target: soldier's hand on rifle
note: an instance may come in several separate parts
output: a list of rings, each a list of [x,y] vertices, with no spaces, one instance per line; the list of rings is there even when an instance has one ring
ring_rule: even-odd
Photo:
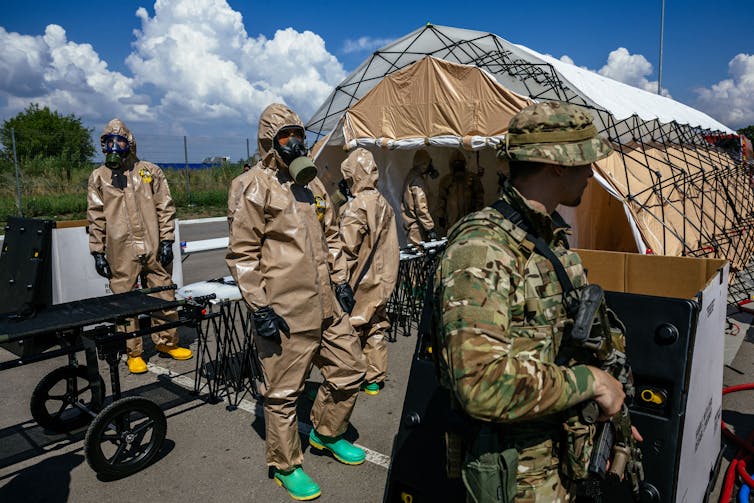
[[[594,400],[596,401],[600,409],[600,415],[598,419],[601,421],[606,421],[619,412],[623,403],[625,398],[625,394],[621,383],[609,374],[593,366],[588,366],[594,377],[594,383],[593,387],[595,394]]]

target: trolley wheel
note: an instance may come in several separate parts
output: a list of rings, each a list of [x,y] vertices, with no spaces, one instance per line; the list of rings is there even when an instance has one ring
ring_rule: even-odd
[[[92,420],[92,415],[80,408],[77,404],[82,400],[84,406],[94,412],[100,412],[105,396],[105,385],[103,379],[99,376],[100,391],[96,396],[87,375],[87,368],[83,366],[65,366],[56,369],[49,373],[37,384],[31,396],[30,405],[31,415],[41,427],[60,433],[68,432],[86,425]]]
[[[133,474],[150,464],[159,453],[166,435],[166,416],[157,404],[145,398],[135,396],[117,400],[105,408],[93,421],[86,433],[84,448],[87,462],[94,471],[101,475],[118,478]]]

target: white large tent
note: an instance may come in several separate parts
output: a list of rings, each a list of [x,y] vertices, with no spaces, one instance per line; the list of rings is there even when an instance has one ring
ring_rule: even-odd
[[[754,212],[754,202],[748,167],[741,157],[740,144],[718,141],[735,134],[730,129],[701,112],[673,100],[635,88],[509,42],[493,34],[455,28],[427,25],[376,51],[333,91],[305,126],[320,139],[315,160],[331,190],[340,178],[338,167],[348,151],[360,145],[371,150],[381,168],[381,188],[398,212],[403,179],[411,164],[414,149],[427,148],[441,173],[445,172],[451,147],[465,151],[470,169],[482,171],[487,203],[497,196],[497,172],[507,168],[494,157],[495,148],[501,143],[511,115],[533,101],[562,100],[590,109],[599,131],[614,144],[617,153],[595,165],[596,183],[591,185],[584,204],[566,216],[574,225],[574,245],[586,248],[726,258],[740,271],[752,255],[754,243],[748,231]],[[746,293],[731,290],[741,298]]]
[[[668,98],[643,91],[507,41],[494,34],[464,29],[431,25],[427,25],[395,41],[375,52],[337,86],[307,123],[307,129],[319,135],[333,130],[343,113],[388,75],[427,56],[461,64],[476,66],[490,73],[495,80],[510,91],[538,100],[557,100],[575,102],[606,112],[610,117],[603,115],[596,117],[603,129],[607,131],[614,125],[619,127],[618,122],[635,116],[644,121],[657,121],[661,123],[674,123],[715,131],[733,133],[730,129],[701,112]]]

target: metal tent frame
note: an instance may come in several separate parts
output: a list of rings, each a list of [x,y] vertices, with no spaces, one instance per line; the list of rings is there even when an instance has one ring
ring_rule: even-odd
[[[629,193],[623,195],[625,204],[638,208],[646,218],[661,225],[662,229],[650,247],[639,244],[640,252],[666,254],[668,247],[680,245],[680,250],[673,253],[684,256],[728,259],[734,274],[730,288],[730,300],[739,302],[749,299],[754,291],[754,264],[750,264],[754,250],[754,238],[751,232],[754,216],[753,163],[744,157],[741,142],[731,130],[700,112],[663,97],[653,95],[652,100],[667,106],[664,113],[621,106],[611,110],[601,105],[593,94],[579,89],[567,77],[574,79],[573,71],[552,58],[507,41],[491,33],[428,24],[373,53],[335,89],[306,124],[306,129],[318,139],[335,130],[346,111],[387,76],[429,56],[457,63],[476,66],[488,73],[506,89],[535,100],[558,100],[582,106],[593,114],[599,133],[611,141],[623,160],[623,183]],[[653,182],[650,188],[636,187],[632,190],[628,162],[642,167]],[[645,92],[599,77],[606,84],[628,94]],[[666,219],[673,214],[683,225],[670,225]],[[658,164],[666,168],[665,175],[655,168]],[[671,115],[679,120],[666,120]]]

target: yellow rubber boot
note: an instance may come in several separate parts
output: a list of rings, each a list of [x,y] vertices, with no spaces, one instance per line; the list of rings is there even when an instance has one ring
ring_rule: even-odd
[[[139,374],[147,372],[147,365],[143,359],[139,356],[135,357],[127,357],[127,366],[131,374]]]
[[[178,347],[178,346],[173,347],[160,344],[161,345],[156,345],[156,350],[159,352],[169,356],[176,360],[187,360],[192,358],[193,354],[191,350],[187,348]]]

